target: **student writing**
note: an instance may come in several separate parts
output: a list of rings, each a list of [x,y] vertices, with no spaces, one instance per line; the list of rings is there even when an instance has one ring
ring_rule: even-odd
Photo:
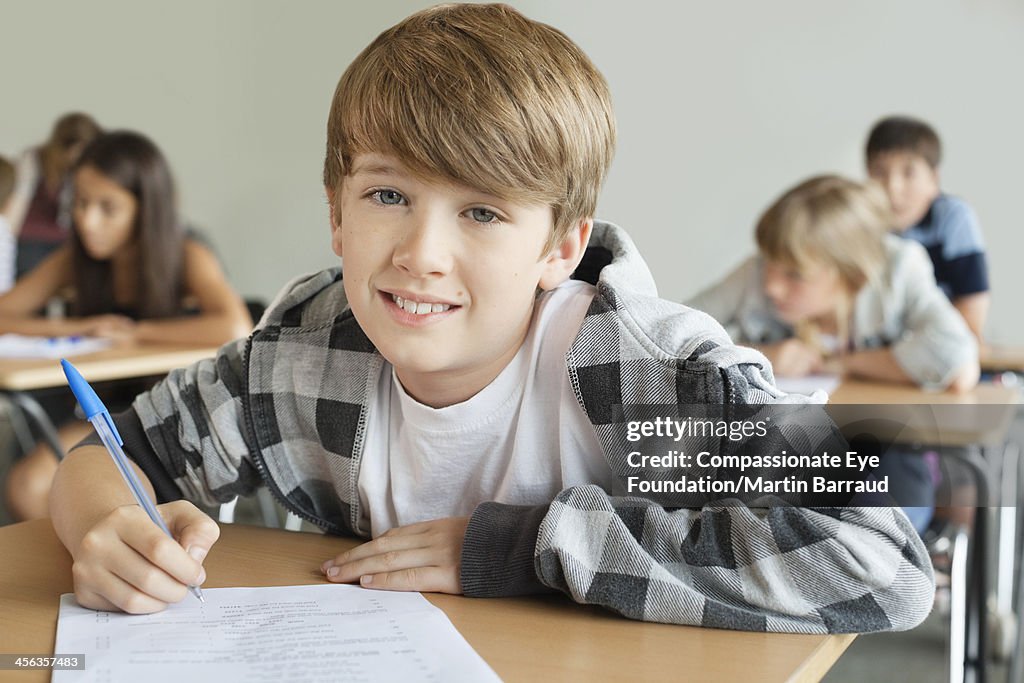
[[[886,234],[894,219],[879,189],[836,176],[818,176],[789,189],[766,210],[755,228],[759,253],[745,261],[722,280],[686,303],[717,318],[737,342],[754,345],[770,358],[777,375],[796,376],[831,370],[863,378],[962,391],[972,388],[979,378],[977,347],[966,325],[936,285],[926,253],[918,244]]]
[[[216,358],[173,373],[115,419],[127,449],[158,494],[177,543],[165,538],[127,501],[106,452],[90,443],[74,450],[57,473],[51,505],[56,530],[75,558],[75,595],[84,606],[149,613],[185,596],[186,584],[202,578],[201,560],[216,549],[217,525],[188,501],[215,503],[266,485],[287,508],[332,533],[358,535],[368,542],[323,561],[326,580],[394,590],[426,590],[490,597],[555,590],[638,619],[760,630],[837,631],[909,628],[929,612],[934,583],[923,546],[898,508],[850,508],[826,512],[783,506],[765,509],[713,504],[694,509],[667,509],[647,499],[611,496],[626,425],[609,408],[622,399],[716,404],[782,401],[763,355],[735,346],[707,315],[657,298],[650,274],[624,230],[592,219],[616,135],[608,86],[588,57],[563,34],[502,5],[447,5],[419,12],[382,33],[345,71],[336,90],[328,122],[324,182],[330,210],[332,247],[344,265],[290,282],[249,340],[224,346]]]
[[[0,298],[0,332],[50,336],[89,335],[111,338],[121,344],[148,342],[189,343],[218,345],[248,333],[252,324],[243,302],[229,285],[211,249],[184,232],[175,209],[175,195],[170,169],[158,148],[144,136],[131,132],[115,132],[101,135],[88,146],[73,168],[73,230],[70,242],[60,247]],[[12,466],[7,481],[7,501],[18,518],[46,517],[46,498],[57,462],[50,449],[42,445]],[[69,289],[71,317],[59,319],[41,318],[39,312],[50,298]],[[88,425],[76,421],[62,430],[62,443],[71,446],[86,434]]]
[[[835,176],[820,176],[809,179],[784,193],[761,217],[755,230],[759,252],[720,282],[688,302],[722,322],[738,342],[755,345],[771,359],[776,373],[782,376],[798,376],[820,372],[834,372],[867,379],[965,391],[977,384],[979,373],[976,344],[964,322],[936,285],[927,256],[918,244],[887,234],[894,219],[881,189]],[[933,514],[934,484],[926,461],[914,452],[889,451],[875,476],[890,478],[892,498],[902,504],[916,530],[924,532]]]

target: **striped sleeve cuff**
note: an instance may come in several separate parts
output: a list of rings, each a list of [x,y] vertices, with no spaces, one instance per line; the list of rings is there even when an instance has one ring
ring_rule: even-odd
[[[550,506],[515,506],[492,502],[487,502],[478,506],[474,511],[466,531],[461,558],[461,581],[464,595],[475,597],[503,597],[553,591],[541,583],[534,567],[534,553],[540,526]]]

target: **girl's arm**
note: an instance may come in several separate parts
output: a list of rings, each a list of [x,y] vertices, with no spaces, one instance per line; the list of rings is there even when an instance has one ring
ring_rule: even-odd
[[[185,293],[198,301],[200,314],[166,319],[141,321],[136,325],[134,339],[139,342],[154,341],[170,343],[186,343],[219,345],[234,339],[248,335],[252,327],[252,322],[244,303],[228,282],[216,258],[209,249],[195,240],[187,239],[185,243],[184,265]]]
[[[30,335],[59,336],[87,333],[87,328],[96,323],[89,319],[47,319],[39,316],[39,312],[53,296],[70,283],[71,263],[71,250],[69,246],[62,246],[45,259],[34,269],[16,282],[12,289],[0,296],[0,333],[14,333]]]

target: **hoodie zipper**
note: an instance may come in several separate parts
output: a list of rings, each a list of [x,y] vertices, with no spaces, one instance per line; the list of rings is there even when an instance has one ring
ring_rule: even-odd
[[[262,449],[256,437],[255,422],[252,413],[252,408],[250,398],[249,359],[253,342],[257,332],[253,332],[247,339],[242,359],[243,381],[242,401],[244,429],[254,447],[253,460],[262,479],[273,496],[284,509],[295,514],[301,518],[326,530],[339,534],[345,534],[343,530],[336,525],[328,521],[307,513],[295,507],[284,495],[268,472],[267,467],[262,455]]]

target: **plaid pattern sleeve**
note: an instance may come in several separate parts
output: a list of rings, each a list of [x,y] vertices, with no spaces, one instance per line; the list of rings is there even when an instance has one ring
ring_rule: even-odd
[[[918,624],[930,611],[935,581],[923,544],[899,507],[748,507],[732,501],[711,501],[699,508],[667,508],[644,498],[614,496],[595,485],[566,489],[548,506],[524,508],[488,503],[477,508],[470,523],[463,552],[463,584],[467,594],[500,595],[556,588],[582,603],[597,604],[633,619],[746,630],[815,633],[863,632],[908,629]],[[766,361],[756,352],[731,345],[712,320],[700,313],[660,301],[630,302],[628,314],[613,290],[601,288],[569,357],[570,374],[579,400],[599,435],[605,455],[616,472],[615,440],[621,438],[621,425],[612,408],[624,404],[769,404],[793,400],[774,389]],[[635,331],[661,329],[658,340],[671,342],[674,354],[660,353],[650,335],[638,337]],[[808,438],[808,434],[768,434],[772,447]]]
[[[296,278],[275,298],[251,338],[224,345],[215,357],[170,373],[166,379],[134,401],[133,410],[147,443],[135,446],[133,456],[170,483],[167,493],[207,505],[225,502],[266,485],[284,507],[329,532],[369,535],[368,525],[360,526],[357,484],[368,392],[375,385],[382,361],[348,310],[339,272],[336,268]]]
[[[260,485],[261,479],[251,455],[253,451],[247,438],[242,411],[242,400],[245,384],[243,356],[247,340],[241,339],[224,345],[214,357],[174,371],[149,391],[136,397],[133,408],[155,457],[186,499],[212,506],[252,492]]]

